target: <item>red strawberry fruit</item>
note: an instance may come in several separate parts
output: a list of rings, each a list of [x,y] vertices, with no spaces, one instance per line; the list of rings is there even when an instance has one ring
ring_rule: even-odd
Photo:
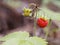
[[[39,18],[38,20],[37,18],[37,23],[39,27],[43,28],[47,26],[48,22],[48,20],[46,20],[43,18]]]

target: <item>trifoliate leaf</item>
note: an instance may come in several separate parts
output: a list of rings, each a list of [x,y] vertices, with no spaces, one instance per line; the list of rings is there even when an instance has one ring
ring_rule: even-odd
[[[2,45],[18,45],[18,43],[17,43],[19,40],[15,38],[11,38],[13,39],[10,39],[3,43]]]
[[[29,40],[30,41],[35,45],[47,45],[47,44],[46,40],[39,37],[30,37]]]
[[[9,34],[5,36],[1,39],[0,38],[1,41],[5,41],[9,39],[20,37],[18,38],[23,39],[29,37],[29,33],[25,32],[15,32],[10,34]]]
[[[20,37],[15,37],[15,38],[10,37],[8,40],[5,41],[2,45],[47,45],[47,43],[46,40],[39,37],[35,37],[35,36],[34,37],[28,37],[29,36],[25,37],[27,35],[29,34],[27,32],[20,32]],[[12,34],[11,35],[12,35]],[[22,36],[22,37],[21,36]],[[21,37],[21,38],[20,38]]]
[[[2,45],[32,45],[34,44],[26,40],[16,39],[18,38],[12,38],[14,39],[10,39],[3,43]]]
[[[37,37],[28,37],[30,38],[23,39],[17,38],[13,38],[8,40],[1,45],[47,45],[46,39],[45,41],[44,39]]]

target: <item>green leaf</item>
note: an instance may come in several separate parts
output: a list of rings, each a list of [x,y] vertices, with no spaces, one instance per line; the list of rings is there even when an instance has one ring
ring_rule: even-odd
[[[23,38],[25,33],[25,35],[29,33],[24,32],[21,32],[19,33],[23,33],[22,36],[22,38],[17,37],[13,38],[10,38],[3,43],[2,45],[47,45],[47,44],[46,40],[39,37],[34,37],[36,36],[32,37],[27,37]],[[12,34],[11,33],[11,35],[12,35]],[[21,36],[21,35],[20,34],[20,36]]]
[[[60,0],[51,0],[56,6],[60,7]]]
[[[39,37],[31,37],[27,40],[31,41],[34,45],[47,45],[47,44],[46,40]]]
[[[37,12],[38,16],[37,15],[38,18],[43,15],[48,16],[46,17],[50,19],[51,17],[52,20],[56,20],[60,21],[60,13],[57,13],[50,10],[46,7],[41,7],[41,10]]]
[[[13,38],[8,40],[1,45],[47,45],[46,39],[45,41],[44,39],[37,37],[32,37],[24,39],[17,38]]]
[[[13,39],[8,40],[1,45],[34,45],[32,43],[26,40],[22,40],[17,38],[13,38]]]
[[[29,33],[25,32],[16,32],[9,34],[0,39],[1,41],[5,41],[9,39],[16,38],[18,38],[23,39],[29,37]]]

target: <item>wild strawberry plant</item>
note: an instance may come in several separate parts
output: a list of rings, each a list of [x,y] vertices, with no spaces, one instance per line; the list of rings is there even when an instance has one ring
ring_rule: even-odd
[[[47,45],[47,44],[46,40],[36,36],[30,37],[29,38],[29,33],[27,32],[16,32],[9,34],[2,38],[2,39],[6,41],[1,45]]]

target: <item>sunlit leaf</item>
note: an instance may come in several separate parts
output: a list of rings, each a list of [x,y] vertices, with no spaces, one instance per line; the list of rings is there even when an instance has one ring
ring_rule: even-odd
[[[12,38],[15,38],[20,37],[18,38],[23,39],[29,37],[29,33],[25,32],[16,32],[9,34],[5,36],[1,39],[0,40],[5,41]]]
[[[34,45],[32,43],[26,40],[22,40],[17,38],[13,38],[13,39],[8,40],[1,45]]]
[[[47,44],[46,40],[39,37],[30,37],[29,40],[30,41],[35,45],[47,45]]]
[[[57,13],[50,10],[46,7],[41,7],[41,10],[37,12],[38,16],[38,18],[42,15],[48,16],[46,17],[53,19],[51,20],[56,20],[60,21],[60,13]]]
[[[11,38],[7,40],[2,45],[47,45],[47,43],[46,40],[39,37],[36,37],[34,36],[34,37],[25,37],[25,38],[22,37],[23,38],[15,37],[15,38]],[[26,32],[23,32],[24,33],[22,36],[24,36],[24,34],[26,35]],[[22,33],[22,32],[21,32]],[[28,34],[28,33],[27,33]],[[21,35],[20,35],[21,36]]]
[[[44,39],[36,37],[31,37],[29,38],[23,39],[17,38],[13,38],[8,40],[1,45],[47,45],[47,43]]]

